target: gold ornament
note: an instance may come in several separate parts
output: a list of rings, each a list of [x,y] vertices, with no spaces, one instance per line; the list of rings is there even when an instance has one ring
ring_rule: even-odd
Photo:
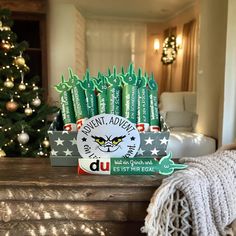
[[[12,29],[8,26],[3,26],[1,29],[4,31],[10,31]]]
[[[21,82],[19,86],[18,87],[20,91],[24,91],[26,89],[26,85],[25,84]]]
[[[26,64],[24,66],[24,70],[27,72],[31,71],[30,70],[30,69]]]
[[[8,26],[3,26],[1,20],[0,22],[0,30],[3,31],[10,31],[12,29]]]
[[[29,105],[28,103],[26,108],[25,108],[24,112],[26,115],[27,116],[33,115],[32,114],[33,110],[29,107]]]
[[[13,88],[14,86],[14,84],[12,80],[8,78],[7,78],[5,82],[4,81],[4,86],[8,88]]]
[[[21,56],[17,56],[14,60],[14,64],[20,67],[24,67],[25,65],[25,59]]]
[[[46,137],[42,143],[43,147],[48,148],[50,145],[48,140],[47,139]]]
[[[0,148],[0,157],[5,157],[6,155],[5,151]]]
[[[17,110],[18,106],[18,105],[12,98],[10,101],[6,103],[6,109],[11,112],[13,112]]]
[[[38,86],[33,86],[33,90],[35,91],[39,89]]]

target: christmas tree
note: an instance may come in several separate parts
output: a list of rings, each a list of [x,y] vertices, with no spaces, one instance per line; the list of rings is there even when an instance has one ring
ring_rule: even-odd
[[[47,137],[47,131],[50,124],[47,117],[57,111],[57,107],[52,107],[42,102],[43,98],[42,96],[43,90],[37,86],[40,79],[36,76],[30,79],[25,80],[24,76],[30,69],[27,65],[24,52],[27,49],[28,45],[25,41],[18,43],[16,34],[11,29],[13,23],[10,11],[6,9],[0,9],[0,157],[3,156],[33,157],[40,156],[48,156],[50,149]]]

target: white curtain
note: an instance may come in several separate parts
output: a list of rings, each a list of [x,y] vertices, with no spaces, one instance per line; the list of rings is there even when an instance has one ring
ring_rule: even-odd
[[[86,40],[88,68],[93,76],[97,75],[97,72],[107,73],[108,68],[112,69],[113,65],[117,66],[119,72],[122,65],[127,68],[131,61],[137,69],[139,67],[145,69],[146,38],[147,37],[146,30],[146,24],[142,23],[136,23],[121,21],[88,20],[86,24]]]

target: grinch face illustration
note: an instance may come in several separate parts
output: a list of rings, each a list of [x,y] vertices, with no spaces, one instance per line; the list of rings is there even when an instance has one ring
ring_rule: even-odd
[[[108,136],[106,135],[105,137],[91,136],[98,145],[97,147],[100,151],[105,152],[114,152],[121,148],[121,143],[126,136],[120,136],[112,138],[112,136]]]
[[[99,158],[122,157],[127,158],[134,157],[138,150],[140,145],[140,136],[138,131],[133,123],[123,117],[110,114],[101,114],[87,119],[79,130],[77,136],[77,145],[80,156],[84,158]]]

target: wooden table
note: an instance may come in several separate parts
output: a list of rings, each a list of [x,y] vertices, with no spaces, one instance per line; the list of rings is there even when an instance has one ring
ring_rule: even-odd
[[[60,235],[74,235],[78,236],[87,235],[99,235],[103,236],[107,235],[122,236],[131,235],[129,236],[141,235],[140,230],[146,215],[146,209],[153,193],[161,183],[162,176],[78,176],[77,171],[75,167],[51,167],[49,159],[0,158],[0,235],[17,236]]]

